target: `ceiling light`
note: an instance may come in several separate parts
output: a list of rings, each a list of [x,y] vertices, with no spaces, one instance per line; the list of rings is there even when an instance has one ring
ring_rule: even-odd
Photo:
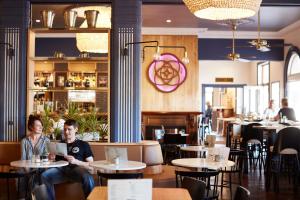
[[[40,23],[42,21],[40,19],[36,19],[35,21],[36,23]]]
[[[104,53],[108,53],[108,33],[77,33],[76,36],[76,40],[77,48],[78,48],[80,52]],[[111,7],[109,6],[86,6],[82,7],[77,7],[72,9],[72,10],[77,12],[78,13],[78,17],[85,17],[85,16],[84,12],[88,10],[95,10],[99,12],[96,24],[96,28],[111,28]],[[87,28],[87,22],[85,19],[84,21],[80,26],[80,28]]]
[[[262,0],[183,0],[183,1],[191,12],[197,17],[212,20],[217,20],[238,19],[250,17],[255,15],[259,8]]]
[[[171,23],[173,21],[171,19],[167,19],[166,21],[167,23]]]

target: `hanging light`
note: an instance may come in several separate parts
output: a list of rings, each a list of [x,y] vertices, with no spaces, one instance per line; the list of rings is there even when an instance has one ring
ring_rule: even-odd
[[[212,20],[217,20],[238,19],[250,17],[255,15],[259,8],[262,0],[183,0],[183,1],[191,12],[197,17]]]
[[[108,33],[77,33],[76,36],[76,45],[80,52],[102,53],[108,53]],[[83,7],[77,7],[72,9],[72,10],[77,11],[79,17],[85,17],[85,16],[84,12],[88,10],[95,10],[99,12],[96,24],[96,28],[111,28],[111,7],[109,6],[85,6]],[[80,28],[87,28],[87,22],[85,19],[84,21],[80,26]]]

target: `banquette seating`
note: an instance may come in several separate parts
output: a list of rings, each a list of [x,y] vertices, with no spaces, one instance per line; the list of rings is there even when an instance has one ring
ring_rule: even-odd
[[[128,160],[138,161],[146,163],[147,167],[144,171],[145,174],[150,173],[161,173],[163,160],[160,144],[156,141],[143,141],[139,143],[106,143],[90,142],[91,149],[94,155],[94,160],[105,160],[105,154],[104,147],[107,146],[126,147],[128,154]],[[20,143],[14,142],[10,143],[4,142],[0,142],[0,165],[8,165],[9,167],[11,161],[20,160]],[[79,183],[63,183],[55,186],[56,194],[56,199],[84,199],[83,194]],[[95,173],[95,181],[96,179],[96,175]]]

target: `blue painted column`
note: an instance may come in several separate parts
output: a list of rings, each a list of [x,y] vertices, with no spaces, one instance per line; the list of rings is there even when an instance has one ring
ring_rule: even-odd
[[[0,45],[0,86],[1,90],[0,101],[0,141],[16,141],[21,137],[25,135],[26,121],[26,61],[27,39],[27,27],[29,19],[29,3],[24,0],[0,0],[0,43],[7,43]],[[9,48],[14,49],[14,55],[9,56]]]
[[[112,48],[111,57],[111,92],[110,101],[111,117],[110,115],[111,123],[111,131],[110,136],[111,142],[139,142],[141,139],[141,115],[140,96],[141,74],[140,45],[130,45],[128,49],[128,55],[124,56],[122,51],[124,48],[126,43],[141,41],[141,8],[142,4],[141,0],[128,0],[124,1],[116,0],[112,0],[112,27],[111,50]]]

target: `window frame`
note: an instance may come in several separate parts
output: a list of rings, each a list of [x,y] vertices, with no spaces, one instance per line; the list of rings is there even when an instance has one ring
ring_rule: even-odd
[[[294,54],[297,53],[300,58],[300,52],[299,48],[295,46],[291,46],[288,51],[285,61],[284,70],[284,96],[287,97],[288,95],[287,85],[288,81],[288,77],[289,73],[288,75],[289,65],[291,60]]]

